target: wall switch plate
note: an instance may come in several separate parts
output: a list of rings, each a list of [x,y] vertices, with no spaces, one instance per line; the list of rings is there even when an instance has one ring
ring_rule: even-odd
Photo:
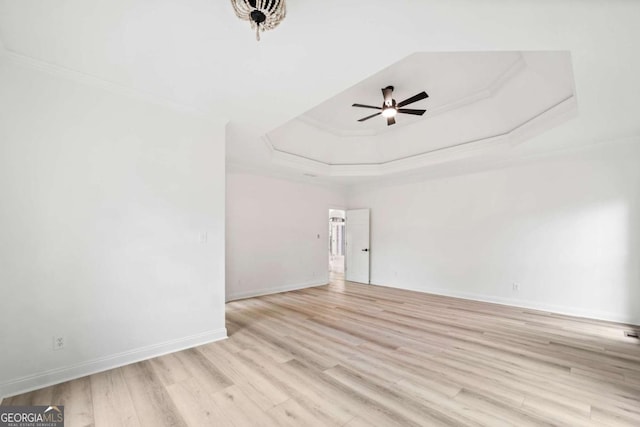
[[[513,291],[519,291],[519,284],[517,283],[513,283],[512,286]]]
[[[60,350],[64,349],[66,344],[66,340],[64,336],[58,335],[60,336],[53,336],[52,341],[52,346],[54,351]]]
[[[208,241],[208,234],[206,231],[204,232],[199,233],[199,242],[202,244],[206,244]]]

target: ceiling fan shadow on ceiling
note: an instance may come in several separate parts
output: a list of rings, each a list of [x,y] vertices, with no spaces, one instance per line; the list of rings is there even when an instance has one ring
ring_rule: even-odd
[[[394,86],[388,86],[382,89],[382,92],[384,100],[381,108],[374,106],[355,103],[351,106],[355,107],[375,109],[381,111],[358,120],[359,122],[363,122],[377,116],[381,115],[387,119],[387,125],[390,126],[396,123],[395,117],[398,113],[422,116],[427,111],[422,109],[411,109],[401,108],[424,99],[428,98],[428,94],[424,91],[413,96],[401,102],[397,103],[392,97]]]

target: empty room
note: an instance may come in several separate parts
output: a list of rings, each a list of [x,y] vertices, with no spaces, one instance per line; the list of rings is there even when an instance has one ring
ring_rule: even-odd
[[[640,2],[630,0],[548,1],[395,0],[181,0],[0,0],[0,427],[125,426],[640,426],[640,15]]]

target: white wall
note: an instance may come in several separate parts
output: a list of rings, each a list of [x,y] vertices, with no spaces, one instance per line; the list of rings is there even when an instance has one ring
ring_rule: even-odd
[[[328,284],[328,209],[346,206],[344,192],[328,187],[242,172],[228,172],[227,177],[226,266],[227,300],[319,285]]]
[[[371,207],[372,283],[435,293],[544,309],[589,317],[640,323],[640,141],[596,145],[584,149],[518,163],[506,168],[459,176],[398,184],[369,186],[353,189],[349,201],[350,208]],[[513,282],[519,285],[519,292],[512,289]]]
[[[30,67],[13,58],[0,56],[0,391],[0,395],[7,395],[201,343],[225,337],[224,312],[224,125],[108,89],[108,84],[93,85],[55,71]],[[52,336],[65,335],[66,349],[52,351]],[[208,243],[200,243],[200,233],[208,232]]]

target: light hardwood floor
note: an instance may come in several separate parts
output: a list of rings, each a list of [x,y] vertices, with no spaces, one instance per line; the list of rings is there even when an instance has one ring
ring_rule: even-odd
[[[45,404],[64,404],[68,426],[208,426],[285,426],[490,425],[608,425],[640,426],[640,342],[623,335],[629,326],[386,288],[338,281],[327,286],[238,301],[227,304],[228,340],[172,354],[6,399],[2,405]]]

